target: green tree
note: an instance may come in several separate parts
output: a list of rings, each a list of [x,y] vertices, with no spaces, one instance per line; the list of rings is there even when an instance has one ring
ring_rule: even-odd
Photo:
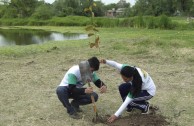
[[[54,17],[54,12],[53,7],[49,4],[43,4],[38,7],[36,9],[32,16],[33,17],[37,19],[43,19],[43,20],[52,18],[53,15]]]
[[[136,4],[135,5],[132,9],[133,11],[133,15],[138,15],[142,14],[143,15],[151,15],[158,16],[163,14],[168,15],[173,15],[178,11],[182,13],[184,15],[188,15],[192,9],[193,3],[194,5],[193,0],[136,0]]]
[[[112,10],[114,7],[114,9],[118,9],[118,7],[114,2],[113,4],[109,4],[105,6],[105,9],[108,10]]]
[[[9,5],[9,9],[13,8],[11,9],[16,10],[17,16],[18,17],[24,18],[25,17],[30,17],[34,11],[36,7],[36,5],[38,2],[38,0],[11,0],[11,3]]]
[[[184,14],[189,16],[189,11],[190,13],[191,7],[192,7],[194,3],[193,0],[180,0],[181,4],[181,8]]]
[[[76,13],[77,11],[78,9],[79,11],[80,1],[78,0],[56,0],[53,4],[56,16],[60,16],[61,17],[69,15],[72,15]]]
[[[149,6],[147,0],[137,0],[135,5],[133,7],[133,13],[134,17],[136,15],[144,15],[147,9],[148,7],[149,9]]]
[[[9,0],[0,0],[1,3],[2,1],[3,5],[8,5],[10,3]]]
[[[3,18],[17,18],[18,14],[17,16],[17,10],[16,9],[9,6],[8,6],[4,9],[6,10],[2,10],[4,13],[2,15]]]
[[[194,3],[190,9],[189,14],[189,15],[193,17],[194,17]]]
[[[94,2],[96,3],[96,7],[93,8],[94,15],[97,17],[102,16],[104,16],[105,12],[104,5],[102,2],[98,1]]]
[[[91,14],[88,10],[87,12],[85,11],[84,10],[84,9],[89,7],[93,2],[93,0],[80,0],[80,10],[84,13],[81,13],[85,16],[86,16],[90,17],[91,15]]]
[[[80,2],[78,1],[80,0],[65,0],[66,2],[66,6],[68,7],[75,8],[79,7]]]
[[[63,12],[63,11],[65,7],[64,8],[65,2],[64,0],[57,0],[53,3],[55,15],[60,17],[65,16]]]
[[[7,6],[5,5],[0,5],[0,18],[2,18],[6,11]]]

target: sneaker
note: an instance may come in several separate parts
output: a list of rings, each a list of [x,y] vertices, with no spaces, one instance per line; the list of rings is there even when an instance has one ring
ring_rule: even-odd
[[[74,119],[81,119],[81,118],[75,111],[73,114],[69,114],[69,118],[70,117]]]
[[[81,110],[83,109],[77,108],[75,108],[74,106],[75,111],[79,113],[84,111]]]
[[[143,111],[142,109],[142,114],[148,114],[149,112],[149,106],[150,108],[149,102],[146,102],[146,107]]]
[[[79,113],[80,112],[84,112],[79,108],[81,107],[78,107],[72,103],[71,104],[75,110],[75,111]]]
[[[127,108],[126,112],[129,113],[133,111],[133,108]]]

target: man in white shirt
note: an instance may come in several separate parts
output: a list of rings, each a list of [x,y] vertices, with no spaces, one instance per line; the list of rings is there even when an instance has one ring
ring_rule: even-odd
[[[83,87],[85,84],[84,82],[83,84],[83,79],[81,76],[79,65],[74,65],[67,71],[64,77],[61,82],[57,88],[56,92],[59,100],[60,100],[63,105],[67,110],[67,112],[71,118],[77,119],[81,118],[77,113],[77,112],[81,112],[80,105],[86,105],[92,103],[91,99],[91,95],[93,95],[96,102],[98,98],[98,94],[94,92],[92,87],[83,88]],[[95,72],[96,71],[99,69],[100,64],[99,60],[95,57],[93,57],[87,60],[89,64],[89,70],[91,71],[92,75],[91,81],[99,88],[101,93],[105,93],[106,91],[106,86],[99,78]],[[73,99],[70,104],[69,100],[70,98]]]

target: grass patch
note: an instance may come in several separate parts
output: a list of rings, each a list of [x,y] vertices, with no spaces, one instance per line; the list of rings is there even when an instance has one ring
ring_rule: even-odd
[[[99,28],[100,44],[100,54],[97,48],[89,48],[89,40],[80,40],[62,41],[58,42],[54,41],[38,45],[0,47],[0,76],[1,83],[0,88],[0,99],[1,103],[0,112],[0,121],[2,126],[12,125],[16,126],[27,125],[36,125],[40,126],[51,125],[55,125],[59,126],[64,125],[68,126],[77,125],[89,126],[94,125],[99,126],[103,126],[106,124],[93,124],[91,121],[94,116],[92,105],[81,106],[84,112],[81,114],[85,117],[80,120],[74,120],[68,117],[64,108],[57,98],[55,91],[62,78],[69,67],[80,62],[81,60],[85,60],[92,56],[98,56],[99,58],[112,59],[122,63],[126,63],[140,67],[149,72],[155,82],[157,89],[156,96],[150,101],[152,105],[157,105],[159,109],[158,113],[167,117],[167,119],[171,121],[171,125],[193,125],[193,119],[194,113],[193,108],[194,100],[193,102],[194,89],[193,84],[194,80],[193,76],[194,70],[193,61],[194,63],[194,48],[193,37],[194,31],[190,30],[167,30],[124,28]],[[122,81],[119,74],[112,68],[105,65],[101,65],[98,74],[108,87],[108,90],[106,94],[100,94],[98,88],[93,87],[95,91],[99,94],[99,101],[96,103],[98,112],[101,115],[113,114],[122,102],[117,88]],[[67,32],[79,32],[84,33],[84,27],[56,27],[50,26],[38,27],[25,27],[20,27],[21,28],[43,29],[48,31]],[[123,116],[128,116],[124,111]],[[180,111],[181,114],[176,116]]]
[[[194,22],[192,19],[188,19],[184,17],[168,17],[164,15],[162,15],[158,17],[150,16],[139,16],[124,18],[113,18],[101,17],[97,17],[94,19],[94,23],[95,23],[97,27],[125,27],[138,28],[157,29],[176,29],[193,30],[194,28]],[[0,21],[0,25],[3,26],[26,26],[24,25],[33,26],[85,26],[89,24],[91,24],[91,19],[90,17],[80,16],[68,16],[64,17],[53,17],[50,19],[45,20],[41,19],[38,20],[33,18],[17,18],[9,19],[1,18]]]

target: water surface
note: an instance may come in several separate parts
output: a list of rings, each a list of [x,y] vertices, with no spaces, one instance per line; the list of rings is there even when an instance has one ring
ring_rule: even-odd
[[[50,41],[55,41],[72,40],[86,39],[88,38],[87,34],[73,33],[67,33],[69,32],[64,33],[52,32],[42,30],[24,29],[0,29],[0,46],[4,46],[21,45],[39,44],[41,44]]]

